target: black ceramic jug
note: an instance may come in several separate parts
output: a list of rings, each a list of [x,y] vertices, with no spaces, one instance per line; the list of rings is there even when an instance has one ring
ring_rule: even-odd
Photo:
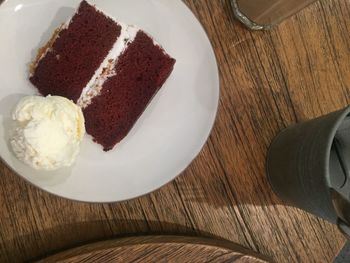
[[[289,127],[276,136],[270,147],[267,158],[267,175],[270,183],[275,193],[281,198],[289,204],[302,209],[338,225],[341,231],[348,237],[350,236],[350,189],[350,107],[346,108],[312,120]]]

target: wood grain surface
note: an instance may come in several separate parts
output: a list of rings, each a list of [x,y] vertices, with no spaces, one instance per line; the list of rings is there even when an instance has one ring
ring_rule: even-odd
[[[211,41],[217,57],[221,83],[221,98],[216,124],[208,141],[196,160],[175,180],[153,193],[137,199],[115,204],[90,204],[74,202],[53,196],[35,188],[15,175],[4,165],[0,165],[0,262],[18,262],[32,260],[86,243],[124,235],[148,233],[189,234],[226,239],[270,257],[276,262],[331,262],[344,244],[344,239],[334,226],[303,211],[287,206],[273,194],[265,176],[265,159],[268,146],[275,135],[286,126],[342,108],[350,103],[350,0],[324,0],[311,5],[298,14],[268,32],[251,32],[242,27],[234,18],[230,10],[230,0],[184,0],[202,23]]]
[[[177,236],[141,236],[139,237],[129,237],[104,241],[91,244],[68,250],[38,261],[37,263],[54,263],[58,262],[65,263],[89,262],[93,263],[98,262],[121,262],[125,263],[148,262],[163,262],[200,263],[204,262],[219,263],[224,262],[247,263],[267,263],[266,259],[262,258],[255,253],[238,246],[226,241],[222,241],[205,238]]]

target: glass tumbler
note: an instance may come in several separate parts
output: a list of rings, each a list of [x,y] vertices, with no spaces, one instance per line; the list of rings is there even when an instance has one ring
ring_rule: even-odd
[[[235,15],[244,25],[253,30],[257,30],[270,29],[272,26],[277,24],[286,18],[296,13],[308,5],[318,0],[231,0],[233,11]]]

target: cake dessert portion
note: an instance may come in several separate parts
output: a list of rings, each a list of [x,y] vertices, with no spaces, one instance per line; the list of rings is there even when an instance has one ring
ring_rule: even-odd
[[[94,141],[102,145],[105,151],[110,150],[127,135],[154,96],[166,81],[173,69],[175,62],[151,36],[139,28],[116,21],[85,1],[83,1],[72,19],[60,28],[46,46],[40,51],[37,59],[33,64],[30,80],[38,89],[41,94],[46,95],[50,94],[64,96],[74,101],[82,108],[85,119],[86,132],[93,137]]]
[[[129,44],[127,49],[120,55],[113,69],[114,74],[106,79],[102,84],[100,94],[92,98],[90,104],[83,108],[83,112],[86,119],[86,125],[87,133],[93,136],[94,140],[103,146],[106,151],[112,149],[114,145],[123,139],[131,129],[148,104],[159,89],[167,79],[173,68],[175,60],[169,57],[147,34],[140,30],[137,33],[133,41]]]
[[[102,69],[98,70],[105,59],[111,51],[121,32],[122,26],[84,1],[80,5],[77,11],[71,19],[56,30],[47,45],[40,49],[37,56],[31,67],[30,81],[36,86],[42,95],[60,95],[76,102],[79,98],[84,87],[88,85],[93,75],[97,75],[101,74]]]

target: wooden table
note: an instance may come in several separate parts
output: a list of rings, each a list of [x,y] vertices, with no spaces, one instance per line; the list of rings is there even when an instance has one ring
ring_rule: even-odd
[[[344,239],[334,226],[305,212],[286,206],[272,193],[265,176],[265,159],[268,146],[278,131],[291,124],[321,115],[346,106],[350,101],[350,0],[325,0],[312,5],[294,17],[268,32],[251,32],[242,27],[234,18],[230,10],[229,0],[185,0],[188,5],[204,26],[214,47],[218,62],[221,79],[221,99],[216,123],[210,138],[198,157],[182,175],[156,192],[137,199],[115,204],[89,204],[69,201],[48,194],[31,186],[15,175],[2,164],[0,168],[0,262],[30,260],[85,243],[123,235],[147,233],[190,234],[222,238],[232,241],[271,257],[275,262],[331,262],[344,243]]]

